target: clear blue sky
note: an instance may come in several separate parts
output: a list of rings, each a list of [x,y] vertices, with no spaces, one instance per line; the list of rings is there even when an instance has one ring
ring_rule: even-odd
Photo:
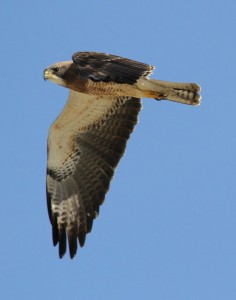
[[[117,300],[123,299],[198,300],[236,299],[236,158],[235,123],[236,101],[235,51],[236,1],[189,0],[171,1],[146,0],[92,1],[2,1],[0,12],[1,46],[1,116],[0,120],[1,140],[0,283],[0,298],[9,300],[20,299],[46,300],[50,299]],[[67,255],[60,261],[57,249],[52,246],[50,225],[48,219],[45,196],[46,143],[49,126],[64,106],[69,91],[43,80],[43,69],[56,61],[69,60],[74,52],[83,50],[107,52],[131,58],[157,66],[153,77],[165,80],[198,82],[202,87],[202,106],[193,107],[144,99],[139,123],[128,145],[126,153],[117,170],[105,202],[83,249],[79,250],[77,257],[71,261]]]

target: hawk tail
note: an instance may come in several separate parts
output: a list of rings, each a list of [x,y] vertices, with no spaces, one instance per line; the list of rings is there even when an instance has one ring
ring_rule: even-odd
[[[180,83],[164,81],[157,80],[151,79],[146,79],[145,81],[141,83],[142,85],[142,89],[145,89],[146,94],[147,93],[146,97],[155,98],[156,100],[160,100],[164,99],[181,103],[191,105],[197,106],[200,105],[201,97],[199,93],[201,89],[200,86],[194,83]]]

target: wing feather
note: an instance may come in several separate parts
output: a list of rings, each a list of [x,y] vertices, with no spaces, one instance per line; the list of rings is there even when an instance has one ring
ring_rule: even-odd
[[[125,150],[127,141],[137,122],[138,114],[141,108],[141,103],[140,99],[134,98],[126,99],[122,102],[120,98],[110,97],[96,99],[95,96],[83,95],[76,92],[71,92],[69,99],[62,113],[53,124],[50,131],[48,142],[47,194],[49,216],[52,224],[53,232],[53,241],[54,245],[59,244],[59,256],[62,257],[66,251],[66,240],[68,238],[70,257],[73,258],[77,250],[77,238],[81,247],[84,245],[86,234],[91,231],[94,220],[99,213],[99,207],[103,202],[108,189],[116,167]]]
[[[73,61],[77,67],[80,75],[83,79],[90,79],[94,81],[113,82],[119,83],[134,84],[141,77],[150,75],[154,69],[154,66],[135,61],[125,58],[109,54],[94,52],[76,52],[72,57]]]

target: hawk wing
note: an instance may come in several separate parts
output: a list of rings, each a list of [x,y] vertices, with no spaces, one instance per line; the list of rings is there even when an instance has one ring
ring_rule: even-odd
[[[142,76],[147,76],[151,74],[155,67],[147,64],[142,63],[125,58],[109,54],[102,53],[96,52],[76,52],[72,57],[73,62],[74,62],[78,69],[78,72],[81,77],[85,79],[90,79],[94,81],[112,82],[129,84],[133,84]]]
[[[48,210],[53,232],[53,241],[54,245],[59,244],[59,256],[62,257],[66,251],[67,237],[71,259],[77,252],[77,237],[81,247],[84,245],[86,234],[91,231],[94,218],[99,214],[99,207],[103,202],[115,169],[124,152],[127,140],[132,132],[137,121],[138,114],[141,108],[141,100],[137,98],[125,98],[100,96],[100,97],[93,96],[71,91],[68,101],[63,111],[57,119],[51,126],[48,141],[47,189],[47,196]]]

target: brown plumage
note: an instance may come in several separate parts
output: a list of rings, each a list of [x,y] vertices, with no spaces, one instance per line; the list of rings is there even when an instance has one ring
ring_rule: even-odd
[[[70,94],[65,108],[50,128],[48,143],[47,190],[47,199],[49,216],[52,226],[54,246],[59,243],[59,256],[62,257],[66,251],[67,238],[68,240],[70,257],[73,258],[77,250],[77,238],[81,247],[84,245],[86,234],[91,231],[94,218],[98,215],[100,206],[104,200],[116,167],[125,150],[126,144],[138,119],[138,114],[141,108],[141,102],[140,98],[144,97],[169,100],[199,106],[200,100],[199,92],[201,87],[193,83],[172,83],[147,78],[152,72],[155,67],[117,56],[93,52],[74,53],[71,61],[56,63],[47,68],[44,72],[44,78],[54,82],[70,89]]]

